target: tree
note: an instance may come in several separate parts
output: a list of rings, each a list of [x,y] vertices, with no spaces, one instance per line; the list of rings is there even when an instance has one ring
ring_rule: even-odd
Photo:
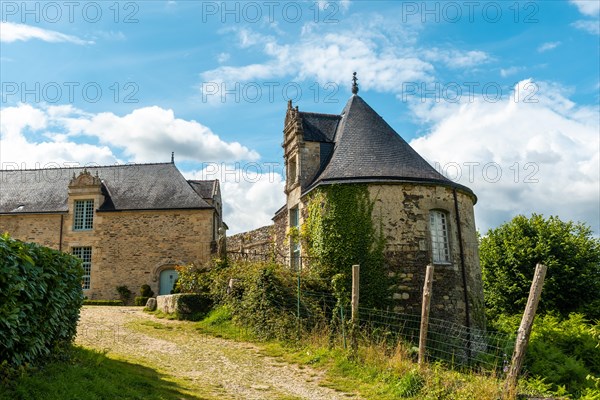
[[[546,219],[541,215],[533,214],[530,219],[521,215],[495,229],[490,229],[480,241],[480,257],[483,275],[486,309],[489,318],[494,318],[502,313],[511,314],[521,313],[526,305],[528,294],[536,263],[541,262],[548,267],[540,304],[538,309],[540,313],[555,312],[565,317],[572,312],[580,312],[592,319],[600,319],[600,239],[593,237],[591,229],[583,223],[565,222],[554,216]]]

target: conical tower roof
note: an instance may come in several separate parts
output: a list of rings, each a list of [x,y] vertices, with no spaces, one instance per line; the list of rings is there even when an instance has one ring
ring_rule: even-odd
[[[335,135],[335,145],[329,160],[310,186],[307,191],[319,185],[347,182],[417,182],[438,184],[455,187],[467,192],[473,194],[469,188],[449,180],[436,170],[424,159],[374,110],[358,95],[354,93],[347,103],[342,113]]]

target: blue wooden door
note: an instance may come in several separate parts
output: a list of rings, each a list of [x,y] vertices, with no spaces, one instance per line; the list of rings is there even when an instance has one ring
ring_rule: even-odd
[[[176,279],[177,279],[178,275],[177,271],[172,269],[168,269],[170,270],[165,270],[160,273],[159,295],[165,295],[169,294],[173,288]]]

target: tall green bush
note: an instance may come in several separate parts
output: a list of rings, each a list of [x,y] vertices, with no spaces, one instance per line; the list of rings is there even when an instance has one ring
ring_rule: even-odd
[[[34,244],[17,241],[4,234],[0,238],[0,365],[16,367],[41,361],[46,357],[67,347],[72,341],[76,333],[76,328],[83,299],[82,290],[82,279],[83,271],[80,260],[70,255]]]
[[[296,336],[299,329],[297,315],[298,300],[297,293],[297,274],[290,271],[288,267],[271,263],[251,262],[231,262],[228,267],[214,270],[210,273],[211,281],[211,295],[216,304],[226,306],[231,312],[234,322],[246,327],[257,337],[261,339],[279,338],[285,340]],[[313,318],[318,318],[319,308],[309,297],[301,296],[300,303],[300,312],[303,317],[309,315]],[[307,277],[302,277],[302,291],[307,290],[307,287],[314,287],[314,283]],[[232,286],[228,286],[230,279],[233,279]]]
[[[573,312],[583,313],[589,319],[600,319],[600,239],[594,238],[591,229],[583,223],[565,222],[556,217],[545,218],[541,215],[533,214],[530,218],[520,215],[497,228],[489,230],[481,239],[480,248],[480,257],[483,274],[484,292],[488,320],[492,320],[499,314],[521,314],[525,308],[536,263],[540,262],[546,265],[548,269],[538,310],[539,313],[556,312],[566,317]]]

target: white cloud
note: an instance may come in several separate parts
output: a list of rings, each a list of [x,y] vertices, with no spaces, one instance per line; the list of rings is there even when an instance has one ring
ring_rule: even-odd
[[[217,57],[217,61],[221,64],[229,60],[230,58],[230,54],[225,52],[221,52],[223,53],[219,53]]]
[[[65,140],[65,135],[55,133],[58,128],[58,118],[70,109],[70,106],[57,107],[44,110],[24,103],[17,106],[4,108],[0,112],[0,167],[6,168],[10,165],[20,168],[39,168],[49,164],[56,165],[64,165],[71,163],[85,164],[93,161],[99,164],[112,164],[119,161],[107,146],[99,146],[88,144],[83,144]],[[34,139],[26,137],[35,135]]]
[[[600,35],[600,0],[570,0],[571,3],[575,5],[578,9],[580,13],[586,16],[592,17],[595,19],[581,20],[576,21],[570,25],[576,28],[595,35]]]
[[[579,12],[587,16],[598,17],[600,10],[600,0],[571,0],[569,1],[578,8]]]
[[[544,52],[555,49],[557,47],[562,43],[559,41],[555,41],[557,42],[546,42],[540,45],[537,49],[537,51],[541,53]]]
[[[33,39],[37,39],[52,43],[63,42],[68,42],[80,45],[88,44],[92,44],[95,42],[83,40],[75,36],[64,34],[56,31],[44,29],[28,25],[9,22],[0,22],[0,42],[4,42],[9,43],[17,41],[27,41]]]
[[[236,142],[227,143],[221,139],[207,127],[193,120],[184,120],[175,117],[173,111],[155,106],[137,109],[122,117],[109,112],[101,113],[88,117],[81,118],[76,115],[64,120],[64,124],[71,136],[83,135],[96,137],[101,143],[123,149],[124,153],[134,162],[160,161],[165,159],[165,154],[175,150],[178,159],[194,161],[214,161],[255,160],[259,158],[259,154]]]
[[[486,102],[481,98],[460,104],[441,103],[431,104],[431,115],[439,116],[429,134],[410,142],[416,150],[453,179],[473,189],[479,199],[476,209],[479,227],[483,231],[496,226],[518,214],[542,213],[546,215],[558,215],[561,219],[587,221],[598,234],[600,217],[600,165],[599,110],[597,106],[579,106],[564,96],[564,91],[552,85],[538,82],[532,90],[532,80],[524,80],[516,86],[517,92],[529,95],[529,101],[524,103],[522,95],[516,102],[514,97],[494,103]],[[423,114],[426,110],[419,110],[417,114]]]
[[[582,30],[591,34],[595,34],[596,35],[600,34],[600,21],[594,20],[579,20],[571,24],[574,27],[580,30]]]
[[[522,67],[513,66],[505,69],[504,68],[500,69],[500,74],[502,77],[506,77],[512,75],[513,75],[525,69]]]
[[[246,231],[271,224],[271,219],[279,208],[285,204],[284,188],[285,184],[282,174],[283,165],[272,163],[261,163],[252,162],[231,164],[217,163],[205,163],[200,170],[195,171],[183,172],[187,179],[219,179],[221,187],[224,206],[224,219],[229,228],[228,235]]]
[[[175,151],[178,160],[199,161],[216,161],[255,160],[259,158],[259,154],[236,142],[226,142],[221,139],[207,127],[197,122],[175,118],[173,111],[154,106],[138,109],[122,117],[111,113],[90,114],[69,105],[63,106],[35,107],[25,104],[6,108],[1,111],[0,139],[0,159],[3,163],[10,162],[34,164],[53,161],[62,162],[95,162],[99,164],[109,164],[119,161],[114,152],[121,150],[126,157],[126,161],[141,162],[157,162],[169,160],[171,151]],[[99,144],[89,144],[91,136]],[[86,137],[87,144],[80,143],[82,137]]]
[[[347,11],[350,7],[351,1],[349,0],[340,0],[336,1],[328,0],[318,0],[317,2],[320,10],[328,10],[334,13],[338,8],[343,11]]]
[[[250,82],[263,79],[280,79],[288,76],[292,80],[304,81],[312,79],[322,84],[331,82],[339,84],[346,83],[354,71],[359,71],[360,86],[365,89],[391,93],[397,93],[405,82],[432,81],[435,70],[433,62],[439,62],[451,68],[459,68],[472,67],[489,61],[490,57],[484,52],[475,50],[437,49],[424,49],[415,47],[415,28],[395,25],[390,28],[384,19],[374,17],[365,25],[357,24],[351,31],[340,29],[330,32],[323,31],[321,27],[310,23],[304,26],[299,39],[291,43],[284,44],[274,37],[260,34],[247,29],[237,30],[238,44],[243,49],[257,49],[267,56],[265,62],[238,66],[225,65],[201,73],[202,82],[219,83]]]
[[[94,34],[94,39],[100,38],[101,39],[108,41],[124,41],[127,39],[125,35],[122,31],[114,31],[110,30],[112,31],[95,31]]]
[[[453,49],[449,49],[431,48],[422,52],[426,60],[443,62],[447,66],[451,68],[460,68],[473,67],[490,61],[490,56],[486,53],[482,51],[464,51]]]

